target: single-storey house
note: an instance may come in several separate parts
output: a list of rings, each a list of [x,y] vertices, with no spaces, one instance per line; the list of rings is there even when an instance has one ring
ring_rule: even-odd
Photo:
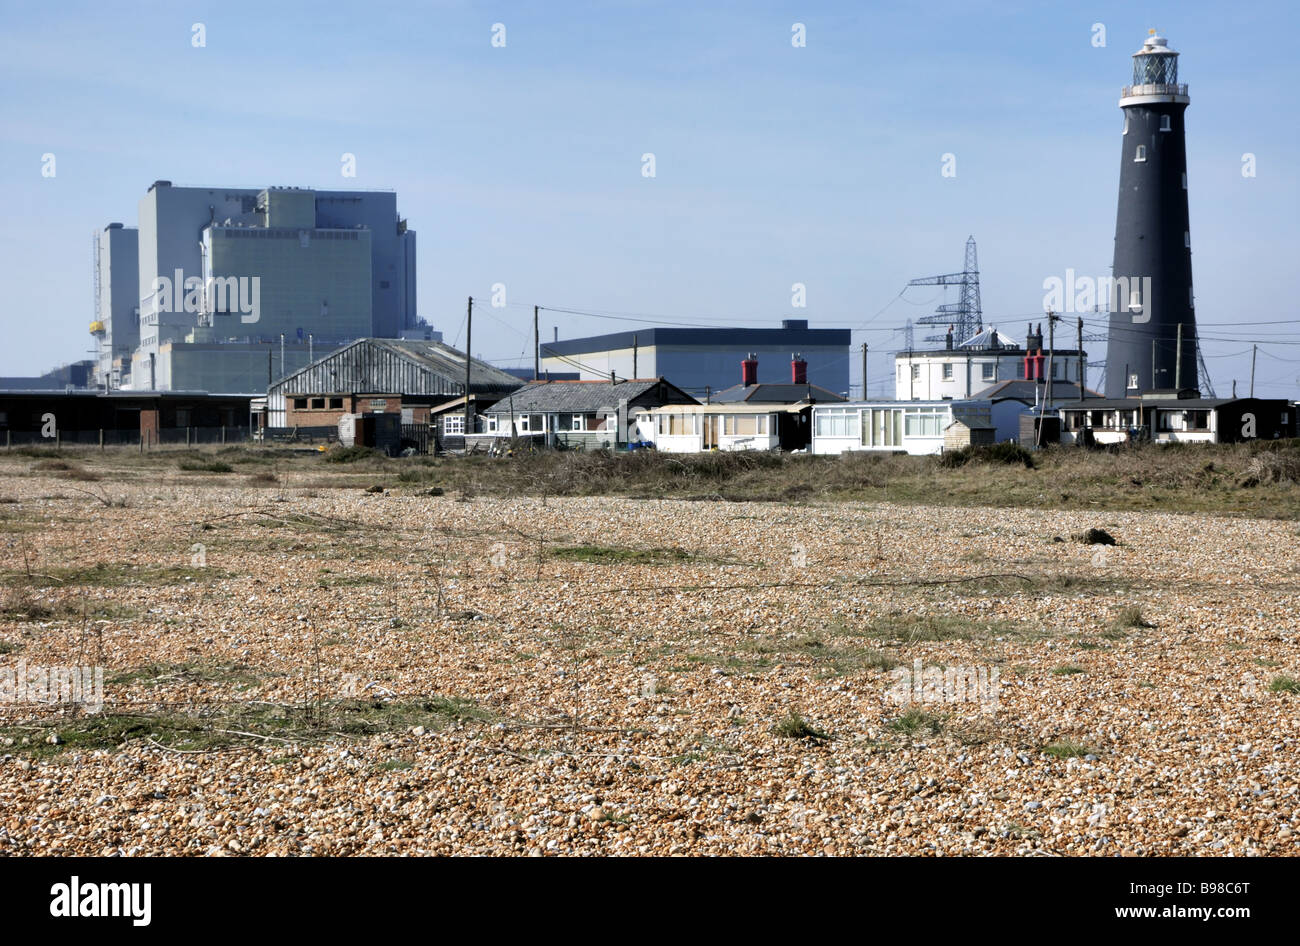
[[[505,396],[483,412],[483,427],[470,436],[495,439],[517,436],[539,440],[550,446],[574,446],[586,448],[614,448],[631,440],[645,439],[636,425],[636,417],[664,405],[699,405],[696,399],[662,378],[600,381],[544,380],[532,382]]]
[[[1058,406],[1061,422],[1060,443],[1111,444],[1139,440],[1149,440],[1160,443],[1177,442],[1229,443],[1257,439],[1276,439],[1296,436],[1296,405],[1282,399],[1238,398],[1202,398],[1197,396],[1179,396],[1170,392],[1149,392],[1141,397],[1077,401]]]
[[[988,401],[976,400],[892,401],[865,401],[813,406],[812,452],[816,454],[838,454],[851,451],[903,452],[916,455],[941,453],[945,447],[945,434],[956,420],[973,430],[991,428],[991,405]],[[978,441],[987,437],[983,433],[975,435]]]

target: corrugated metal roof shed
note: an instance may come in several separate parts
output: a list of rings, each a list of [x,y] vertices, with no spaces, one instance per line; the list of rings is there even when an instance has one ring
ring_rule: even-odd
[[[437,341],[376,338],[363,338],[342,347],[276,382],[269,390],[269,394],[380,393],[457,396],[464,393],[466,354]],[[472,393],[508,392],[520,386],[519,379],[479,359],[470,359],[470,385]]]

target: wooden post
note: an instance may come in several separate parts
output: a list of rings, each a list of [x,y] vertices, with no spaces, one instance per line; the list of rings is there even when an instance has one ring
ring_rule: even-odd
[[[534,381],[539,380],[540,376],[540,349],[539,326],[539,306],[535,305],[534,310]]]
[[[861,354],[862,356],[862,400],[868,400],[867,390],[868,378],[868,345],[863,341]]]
[[[1252,345],[1252,361],[1250,381],[1250,391],[1249,395],[1252,399],[1254,396],[1254,388],[1255,372],[1257,349],[1257,345]]]
[[[100,450],[103,451],[105,446],[105,442],[104,431],[101,427],[98,432],[98,437]]]

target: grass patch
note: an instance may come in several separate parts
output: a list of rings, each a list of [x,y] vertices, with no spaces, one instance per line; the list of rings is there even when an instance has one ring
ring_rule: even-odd
[[[8,655],[19,652],[24,648],[22,644],[5,641],[0,641],[0,655]]]
[[[1073,675],[1086,673],[1085,668],[1076,664],[1068,664],[1055,667],[1050,672],[1055,675]]]
[[[1088,745],[1067,739],[1051,743],[1041,747],[1040,751],[1044,754],[1054,758],[1061,759],[1077,757],[1083,757],[1090,754],[1097,754]]]
[[[776,723],[771,730],[774,735],[782,738],[811,740],[816,741],[825,741],[831,739],[830,735],[815,728],[796,712],[792,712]]]
[[[386,459],[386,455],[380,451],[370,447],[362,446],[340,447],[325,452],[324,457],[325,462],[338,464],[353,463],[364,460],[379,459]]]
[[[437,696],[405,702],[345,701],[303,706],[273,706],[245,703],[216,705],[206,714],[161,712],[149,714],[103,713],[80,718],[62,719],[47,725],[0,726],[0,736],[14,739],[15,745],[7,750],[44,758],[69,750],[115,749],[130,743],[149,739],[173,749],[210,750],[267,742],[313,742],[340,735],[357,738],[384,733],[403,732],[420,725],[430,730],[468,722],[490,722],[496,717],[471,702],[455,698]],[[51,731],[58,735],[59,743],[51,744],[45,740]]]
[[[1274,692],[1300,693],[1300,680],[1286,675],[1282,675],[1274,678],[1269,685],[1269,691]]]
[[[548,548],[545,553],[548,557],[565,561],[599,564],[647,565],[667,565],[697,560],[693,554],[678,548],[644,549],[590,545]]]
[[[1140,607],[1133,605],[1123,607],[1112,622],[1112,630],[1139,629],[1148,629],[1153,628],[1157,625],[1146,620]]]
[[[161,585],[214,580],[227,577],[225,572],[215,568],[141,565],[99,562],[89,567],[67,567],[45,568],[29,576],[23,571],[0,572],[0,580],[10,585],[27,585],[35,587],[80,586],[112,587],[138,585]]]
[[[145,665],[119,674],[105,681],[115,685],[139,685],[151,687],[177,683],[216,683],[231,684],[241,689],[260,683],[262,678],[250,669],[239,665],[214,665],[198,663],[187,663],[175,664],[156,663]]]
[[[889,728],[897,732],[915,736],[925,734],[937,735],[942,730],[944,722],[943,717],[914,708],[908,710],[900,716],[889,723]]]
[[[227,462],[216,460],[182,460],[178,466],[180,470],[188,472],[204,472],[222,474],[234,472],[234,468]]]

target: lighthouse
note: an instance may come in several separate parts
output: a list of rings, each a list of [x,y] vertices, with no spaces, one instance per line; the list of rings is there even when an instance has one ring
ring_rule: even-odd
[[[1154,389],[1198,389],[1196,331],[1193,299],[1184,114],[1189,102],[1188,87],[1178,80],[1178,53],[1169,47],[1166,39],[1153,31],[1133,57],[1132,85],[1123,88],[1119,103],[1124,117],[1118,203],[1113,262],[1105,393],[1108,398],[1135,397]]]

